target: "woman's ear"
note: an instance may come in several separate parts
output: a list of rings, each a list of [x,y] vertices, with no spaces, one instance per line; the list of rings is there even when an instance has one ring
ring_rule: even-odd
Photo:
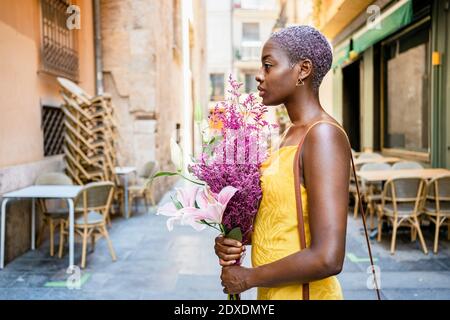
[[[304,60],[299,61],[297,65],[299,74],[298,73],[298,78],[304,80],[310,76],[311,75],[313,66],[312,65],[312,61],[309,59],[304,59]]]

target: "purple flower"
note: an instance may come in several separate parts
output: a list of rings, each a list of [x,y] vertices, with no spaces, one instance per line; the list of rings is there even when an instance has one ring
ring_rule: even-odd
[[[226,100],[219,103],[215,106],[209,121],[221,122],[220,135],[222,139],[218,139],[213,145],[204,145],[203,151],[199,156],[196,163],[190,166],[189,170],[199,179],[203,181],[210,187],[212,192],[219,193],[225,186],[233,186],[238,190],[228,203],[224,213],[222,222],[228,230],[239,227],[243,235],[243,244],[249,243],[249,235],[253,228],[253,223],[258,210],[262,195],[260,183],[260,165],[267,158],[268,150],[267,140],[273,126],[263,118],[267,112],[267,107],[258,102],[254,94],[249,94],[241,103],[239,90],[242,85],[229,75],[230,95]]]

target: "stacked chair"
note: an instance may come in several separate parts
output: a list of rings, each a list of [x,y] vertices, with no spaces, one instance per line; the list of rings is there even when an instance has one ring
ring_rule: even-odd
[[[110,181],[117,184],[118,180],[115,174],[114,169],[117,163],[116,151],[117,149],[118,134],[117,130],[118,126],[110,96],[105,95],[93,97],[89,95],[72,81],[64,78],[58,78],[64,103],[62,110],[64,113],[64,126],[65,130],[64,139],[64,157],[66,165],[66,173],[78,184],[83,185],[90,182],[101,181]]]

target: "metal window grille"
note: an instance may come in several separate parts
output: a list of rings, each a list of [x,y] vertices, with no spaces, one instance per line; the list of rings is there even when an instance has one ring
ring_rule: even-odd
[[[60,108],[56,107],[43,106],[42,113],[42,124],[44,136],[44,156],[49,156],[62,154],[63,152],[64,130],[64,126],[63,122],[64,118],[64,114]]]
[[[42,24],[42,45],[41,52],[43,70],[55,75],[66,77],[73,80],[78,80],[78,67],[79,65],[78,54],[76,46],[77,33],[76,29],[70,30],[67,28],[66,23],[68,16],[67,9],[70,5],[69,1],[65,0],[41,0]]]

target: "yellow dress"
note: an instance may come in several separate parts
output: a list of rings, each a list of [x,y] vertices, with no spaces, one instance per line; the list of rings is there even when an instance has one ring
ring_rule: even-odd
[[[252,265],[255,267],[263,265],[279,260],[300,250],[300,244],[297,219],[293,169],[293,162],[297,146],[285,146],[271,153],[269,157],[261,166],[261,183],[263,194],[259,210],[254,223],[254,231],[252,237]],[[342,291],[338,280],[335,276],[309,283],[310,300],[322,300],[343,299]],[[282,286],[274,288],[258,288],[257,292],[258,300],[302,300],[302,284],[297,285]],[[308,215],[308,205],[306,189],[301,185],[301,194],[305,228],[306,244],[309,248],[311,238],[310,233]]]

